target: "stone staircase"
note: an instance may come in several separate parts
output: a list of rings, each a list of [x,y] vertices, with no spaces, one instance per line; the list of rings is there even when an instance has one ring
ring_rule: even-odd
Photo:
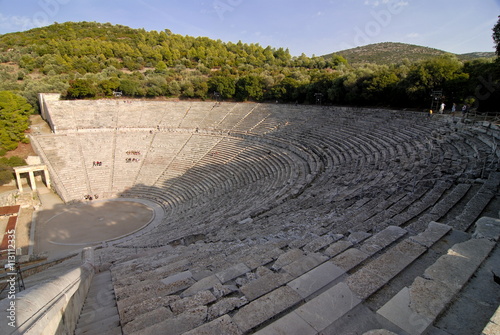
[[[111,277],[110,271],[105,271],[97,274],[94,277],[78,321],[74,334],[79,335],[104,334],[113,335],[122,334],[120,323]]]

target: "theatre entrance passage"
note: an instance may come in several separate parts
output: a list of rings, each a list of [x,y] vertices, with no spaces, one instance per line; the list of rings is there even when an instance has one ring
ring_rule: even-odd
[[[28,165],[30,166],[13,167],[16,175],[17,184],[20,192],[23,192],[23,189],[21,179],[21,173],[29,173],[29,180],[32,190],[35,191],[36,189],[36,185],[34,173],[38,171],[43,171],[46,184],[47,187],[50,188],[50,179],[48,171],[46,165]]]

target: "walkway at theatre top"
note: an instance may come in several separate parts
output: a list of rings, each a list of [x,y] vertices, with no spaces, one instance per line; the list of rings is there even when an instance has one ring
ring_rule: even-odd
[[[493,316],[500,302],[500,291],[495,279],[500,267],[499,239],[500,131],[496,125],[448,115],[429,117],[424,113],[371,109],[267,104],[140,101],[134,100],[64,101],[41,99],[42,109],[55,134],[34,134],[31,141],[50,172],[55,189],[65,202],[81,202],[86,194],[98,194],[100,199],[134,198],[150,201],[165,214],[159,224],[95,249],[94,267],[98,270],[76,327],[77,334],[94,330],[138,335],[163,333],[176,334],[361,334],[381,327],[398,334],[457,334],[494,333],[498,321]],[[94,269],[88,262],[81,266],[81,287],[88,285]],[[110,300],[99,304],[98,291],[101,286],[110,287]],[[73,272],[63,275],[70,267],[64,262],[52,268],[63,279]],[[70,322],[79,312],[73,311],[60,320],[70,329],[77,323]]]

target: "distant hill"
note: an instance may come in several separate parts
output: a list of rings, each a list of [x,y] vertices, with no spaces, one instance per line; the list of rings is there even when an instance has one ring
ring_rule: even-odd
[[[444,51],[437,49],[410,44],[389,42],[383,42],[344,50],[322,56],[328,59],[334,54],[342,56],[347,59],[350,64],[363,63],[388,64],[400,63],[403,59],[407,59],[412,62],[428,59],[448,53]],[[455,55],[461,60],[470,60],[480,58],[487,58],[496,56],[494,52],[477,52],[460,55]]]

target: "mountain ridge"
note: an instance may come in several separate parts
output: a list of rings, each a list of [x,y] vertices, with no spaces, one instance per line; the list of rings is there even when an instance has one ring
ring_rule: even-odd
[[[373,63],[381,65],[395,64],[402,63],[405,58],[412,62],[420,61],[447,54],[455,55],[460,60],[465,61],[480,58],[488,58],[496,56],[494,52],[476,52],[461,54],[456,54],[433,48],[411,44],[396,42],[381,42],[338,51],[330,54],[323,55],[322,58],[329,59],[335,55],[339,55],[345,58],[350,64],[365,63]]]

